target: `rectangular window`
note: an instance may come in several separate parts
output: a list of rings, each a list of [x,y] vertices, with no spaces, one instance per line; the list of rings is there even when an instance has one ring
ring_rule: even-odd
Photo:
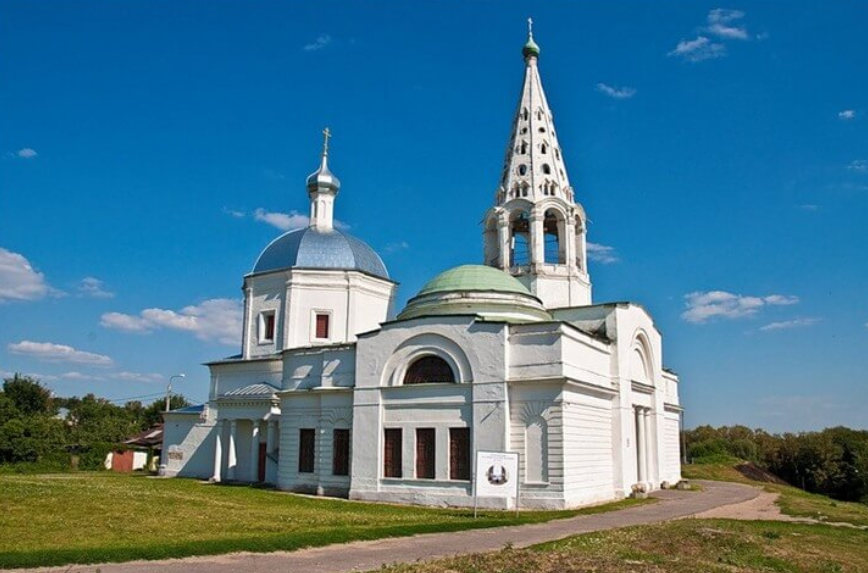
[[[425,479],[435,479],[435,430],[431,428],[420,428],[416,430],[416,478]]]
[[[470,436],[470,432],[469,428],[450,428],[450,480],[471,480],[471,467]]]
[[[317,313],[316,316],[316,326],[315,335],[317,339],[329,339],[329,328],[330,316],[327,314],[321,314]]]
[[[350,452],[350,429],[333,429],[333,475],[340,476],[349,476]]]
[[[315,429],[300,429],[299,434],[299,458],[298,469],[299,473],[314,473],[315,449]]]
[[[260,314],[259,333],[259,342],[272,342],[275,337],[275,313],[273,312],[264,312]]]
[[[384,477],[402,478],[402,429],[385,429],[384,454]]]

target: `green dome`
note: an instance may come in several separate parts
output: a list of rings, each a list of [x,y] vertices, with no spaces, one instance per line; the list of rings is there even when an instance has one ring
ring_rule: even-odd
[[[531,295],[527,288],[519,281],[501,270],[492,267],[481,265],[462,265],[442,272],[422,287],[417,296],[441,292],[468,291],[490,291]]]
[[[532,37],[530,37],[527,42],[522,49],[522,53],[525,58],[532,56],[539,57],[540,53],[540,49],[538,45],[534,41]]]

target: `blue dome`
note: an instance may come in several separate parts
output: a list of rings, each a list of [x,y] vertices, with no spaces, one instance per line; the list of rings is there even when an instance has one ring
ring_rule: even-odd
[[[254,274],[294,268],[339,269],[361,271],[380,278],[389,279],[388,273],[382,260],[372,248],[360,240],[337,230],[321,231],[311,227],[284,233],[268,245],[258,258],[253,269]]]

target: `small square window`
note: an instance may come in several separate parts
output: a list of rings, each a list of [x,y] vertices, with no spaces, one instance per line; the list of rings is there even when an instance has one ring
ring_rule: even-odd
[[[317,313],[315,318],[316,322],[315,327],[315,337],[318,339],[330,339],[330,315],[323,313]]]
[[[264,312],[260,314],[259,327],[259,342],[273,342],[275,337],[275,314],[272,310],[271,312]]]

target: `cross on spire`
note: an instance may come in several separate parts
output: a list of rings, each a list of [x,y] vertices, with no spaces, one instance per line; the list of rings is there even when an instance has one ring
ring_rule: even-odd
[[[533,29],[532,31],[533,25],[533,21],[531,17],[529,17],[527,21],[528,23],[528,35],[529,39],[533,39]]]
[[[327,126],[322,132],[324,137],[323,142],[323,150],[322,155],[327,157],[328,153],[328,149],[329,141],[332,135],[330,130]]]

